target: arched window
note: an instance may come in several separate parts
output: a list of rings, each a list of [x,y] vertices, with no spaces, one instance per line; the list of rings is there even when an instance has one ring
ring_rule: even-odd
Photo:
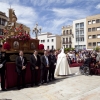
[[[63,35],[65,35],[65,29],[63,32]]]

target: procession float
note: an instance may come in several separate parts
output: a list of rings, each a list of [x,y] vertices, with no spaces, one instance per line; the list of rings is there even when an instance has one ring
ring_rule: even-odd
[[[39,40],[37,38],[38,33],[41,32],[41,28],[39,29],[37,29],[38,24],[36,24],[36,26],[33,31],[35,33],[36,37],[36,39],[33,39],[31,38],[29,32],[30,34],[30,30],[25,30],[25,27],[24,29],[23,24],[21,24],[17,25],[17,18],[13,9],[10,8],[9,11],[9,15],[8,20],[6,24],[5,29],[3,31],[4,35],[5,36],[1,37],[1,41],[3,44],[3,51],[7,51],[6,52],[9,57],[8,56],[8,61],[13,61],[11,62],[15,61],[16,55],[17,53],[18,55],[19,50],[23,50],[25,54],[24,57],[25,55],[28,61],[29,59],[29,57],[31,53],[33,53],[34,50],[38,50],[40,55],[42,52],[40,51],[44,49],[45,48],[41,45],[39,45]]]
[[[44,48],[40,46],[39,45],[39,40],[37,39],[37,35],[41,30],[41,28],[37,30],[38,23],[37,25],[36,23],[36,26],[33,31],[35,33],[36,37],[36,39],[32,39],[30,36],[30,31],[25,30],[24,26],[22,25],[24,24],[21,24],[17,25],[17,18],[13,9],[10,8],[9,11],[9,15],[8,20],[6,24],[5,29],[3,31],[4,34],[3,37],[0,38],[1,40],[1,42],[3,46],[3,52],[6,52],[6,60],[7,58],[6,67],[6,78],[5,76],[6,84],[6,88],[11,88],[16,86],[17,84],[17,74],[15,70],[16,66],[15,62],[16,60],[16,58],[19,54],[19,50],[23,50],[24,54],[24,55],[26,58],[28,62],[26,70],[26,83],[29,84],[30,84],[31,80],[30,64],[29,62],[31,53],[32,55],[34,50],[38,50],[39,54],[43,54],[43,52],[41,50]]]

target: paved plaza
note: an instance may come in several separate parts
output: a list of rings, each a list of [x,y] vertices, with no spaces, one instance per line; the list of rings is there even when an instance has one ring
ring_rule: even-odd
[[[78,73],[75,76],[75,74],[68,76],[63,76],[55,77],[58,79],[55,81],[51,82],[46,85],[42,85],[38,87],[32,87],[32,88],[30,87],[19,90],[11,90],[4,92],[0,91],[0,99],[2,100],[6,99],[19,100],[100,100],[100,76],[89,76],[81,75]],[[78,72],[78,69],[79,68],[72,68],[70,69],[74,72]]]

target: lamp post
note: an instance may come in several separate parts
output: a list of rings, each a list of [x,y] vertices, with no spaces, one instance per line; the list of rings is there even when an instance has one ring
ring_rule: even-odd
[[[35,33],[36,37],[37,40],[38,38],[37,39],[38,33],[41,33],[41,28],[38,28],[38,24],[37,23],[33,30],[33,33]]]

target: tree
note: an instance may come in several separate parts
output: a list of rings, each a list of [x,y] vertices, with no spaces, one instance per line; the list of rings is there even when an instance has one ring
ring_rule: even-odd
[[[95,48],[95,51],[97,51],[97,53],[100,49],[98,46]]]

